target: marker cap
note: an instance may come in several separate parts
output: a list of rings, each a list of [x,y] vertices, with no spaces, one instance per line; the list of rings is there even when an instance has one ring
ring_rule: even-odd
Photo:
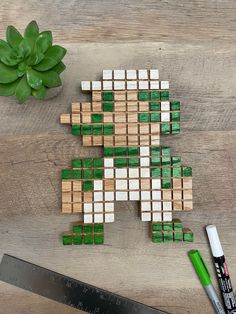
[[[206,229],[210,245],[213,257],[220,257],[224,255],[223,251],[219,238],[217,230],[215,225],[209,225],[205,227],[207,228]]]

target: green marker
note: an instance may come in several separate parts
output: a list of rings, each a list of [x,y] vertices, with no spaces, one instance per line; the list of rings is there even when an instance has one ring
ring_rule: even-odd
[[[204,288],[217,314],[226,314],[222,306],[214,288],[212,284],[210,274],[205,264],[199,251],[197,250],[192,250],[188,252],[189,257],[191,260],[196,271],[200,281]]]

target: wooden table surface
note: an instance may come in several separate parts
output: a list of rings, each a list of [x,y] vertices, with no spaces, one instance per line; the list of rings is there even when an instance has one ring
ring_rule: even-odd
[[[235,108],[236,60],[236,4],[234,0],[205,1],[201,0],[132,1],[85,1],[45,1],[2,0],[0,8],[0,38],[4,37],[7,25],[12,24],[22,31],[30,20],[37,19],[41,30],[52,29],[56,43],[64,45],[68,50],[65,60],[67,67],[64,77],[64,85],[62,93],[52,100],[41,102],[32,99],[23,105],[17,104],[13,98],[0,97],[0,192],[0,254],[8,253],[57,271],[175,314],[191,313],[212,314],[213,310],[194,272],[186,254],[192,248],[200,249],[216,282],[204,228],[206,224],[212,223],[217,225],[229,263],[232,280],[236,287],[236,204],[235,200],[236,184],[236,112]],[[90,99],[80,93],[80,81],[99,79],[103,68],[159,68],[162,80],[170,80],[172,97],[183,102],[181,135],[163,137],[162,143],[172,146],[172,153],[182,156],[184,162],[193,167],[194,179],[194,211],[174,215],[195,232],[195,243],[153,245],[148,236],[148,223],[140,222],[137,202],[116,204],[116,222],[105,227],[105,246],[62,247],[59,237],[62,231],[70,229],[70,224],[79,219],[75,216],[63,216],[60,212],[60,170],[70,165],[71,159],[77,156],[83,157],[101,153],[100,149],[81,147],[81,141],[70,134],[70,128],[59,124],[59,114],[69,112],[71,101]],[[80,313],[75,310],[0,282],[0,312],[6,314],[44,314]]]

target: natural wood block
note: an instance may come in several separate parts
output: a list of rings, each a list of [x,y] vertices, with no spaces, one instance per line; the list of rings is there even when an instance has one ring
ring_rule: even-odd
[[[164,190],[166,189],[162,190],[162,196],[163,200],[172,200],[172,191],[170,190]]]
[[[183,204],[183,210],[187,210],[186,211],[194,209],[193,208],[193,202],[189,200],[188,201],[184,201]]]
[[[181,189],[182,187],[182,179],[177,178],[173,178],[173,188],[176,189]]]
[[[192,194],[192,190],[183,190],[183,199],[186,200],[192,200],[193,196]]]
[[[67,214],[72,213],[72,204],[70,203],[62,203],[62,213],[66,213]]]
[[[81,118],[80,114],[74,114],[74,112],[71,116],[71,121],[72,125],[79,124],[81,123]]]
[[[150,190],[151,188],[150,183],[150,179],[142,179],[140,180],[141,190]]]
[[[150,135],[140,135],[139,139],[141,147],[142,146],[150,145],[149,136]]]
[[[102,100],[101,95],[101,91],[93,91],[92,94],[92,101],[97,102],[97,101],[101,101]]]
[[[126,113],[117,113],[114,115],[115,121],[116,124],[117,122],[120,123],[125,123],[126,121]]]
[[[152,135],[151,138],[151,145],[154,146],[159,146],[160,144],[160,137],[157,135]]]
[[[92,111],[95,112],[101,112],[102,110],[102,104],[98,102],[99,103],[93,102],[92,105]]]
[[[173,200],[182,200],[182,191],[180,190],[173,190]]]
[[[72,114],[77,114],[81,112],[81,103],[72,103]]]
[[[144,101],[140,101],[139,104],[139,111],[142,112],[149,111],[149,102]]]
[[[85,191],[84,193],[83,191],[83,202],[86,203],[91,203],[93,200],[93,193],[89,191]]]
[[[126,112],[126,102],[122,101],[124,102],[118,101],[120,102],[115,102],[115,106],[114,107],[116,112]]]
[[[173,210],[179,211],[183,210],[183,208],[182,201],[173,201]]]
[[[122,91],[117,91],[115,92],[114,93],[114,100],[117,101],[126,100],[126,92]]]
[[[115,134],[117,135],[122,134],[126,134],[127,132],[126,124],[121,123],[117,123],[116,125],[115,123]]]
[[[104,190],[107,191],[114,191],[114,180],[113,180],[108,179],[104,180]]]
[[[139,126],[139,134],[143,134],[141,135],[145,134],[149,134],[150,130],[149,132],[149,123],[141,123]]]
[[[192,177],[184,177],[183,180],[183,189],[192,189]]]
[[[82,193],[81,192],[73,191],[73,203],[82,203]]]
[[[138,136],[133,135],[129,135],[128,138],[128,146],[137,146],[139,144],[139,140]]]
[[[72,204],[73,208],[73,213],[82,213],[82,203],[74,203]]]
[[[86,123],[90,124],[91,122],[91,112],[88,113],[86,112],[82,114],[82,119],[83,123],[85,123],[86,125]]]
[[[133,134],[137,135],[138,131],[138,124],[134,123],[131,124],[130,122],[127,127],[128,127],[128,134]]]
[[[107,112],[103,114],[104,123],[113,123],[114,120],[113,113],[109,113]]]
[[[69,114],[61,114],[60,117],[60,123],[63,124],[71,124],[71,115]]]
[[[134,101],[138,99],[137,91],[127,91],[127,100],[133,100]]]
[[[114,138],[116,138],[112,135],[105,135],[103,138],[104,146],[107,147],[112,147],[114,144]]]
[[[138,114],[136,113],[127,113],[127,120],[130,124],[131,121],[131,123],[135,123],[138,122]]]
[[[83,102],[82,104],[81,102],[81,106],[82,112],[91,112],[91,103],[87,102]]]
[[[104,136],[96,135],[94,136],[93,137],[93,145],[95,146],[99,146],[103,145],[103,140]]]
[[[88,135],[83,135],[82,138],[83,146],[92,146],[92,136]]]
[[[65,203],[71,203],[72,201],[72,193],[70,192],[62,192],[62,202]]]
[[[72,190],[72,181],[65,180],[67,181],[62,181],[62,192],[71,192]]]
[[[114,142],[115,146],[126,146],[127,144],[127,140],[126,136],[120,135],[116,135],[114,138]]]
[[[134,101],[135,102],[127,102],[127,111],[130,112],[136,112],[137,114],[138,110],[138,103]]]
[[[159,136],[160,136],[160,124],[158,123],[152,123],[150,124],[151,132],[149,132],[153,135],[154,134],[155,136],[155,134]]]
[[[73,191],[76,192],[82,191],[82,182],[80,181],[73,181]]]

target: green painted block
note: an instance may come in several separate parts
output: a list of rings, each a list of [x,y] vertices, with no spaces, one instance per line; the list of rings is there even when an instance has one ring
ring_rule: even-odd
[[[82,170],[73,170],[73,179],[81,179],[82,177]]]
[[[93,225],[91,224],[85,224],[84,227],[84,234],[85,234],[88,235],[86,234],[92,235],[93,233]]]
[[[113,156],[113,148],[111,147],[105,147],[104,150],[104,156],[108,157],[109,156]]]
[[[104,236],[102,235],[96,235],[95,233],[94,238],[94,244],[98,244],[96,245],[100,244],[103,244],[104,242]]]
[[[150,116],[150,121],[153,122],[160,122],[160,113],[151,113]]]
[[[126,156],[127,154],[127,152],[126,147],[117,147],[113,150],[115,151],[115,156]]]
[[[171,168],[162,168],[162,177],[171,177]]]
[[[174,122],[176,123],[172,123],[171,126],[171,133],[176,134],[180,133],[180,123]]]
[[[181,164],[181,157],[172,157],[172,165],[177,167],[178,166],[182,165]]]
[[[170,147],[166,146],[162,146],[161,148],[162,154],[162,156],[170,156]]]
[[[94,227],[94,233],[103,233],[104,231],[104,225],[102,224],[95,224]]]
[[[151,171],[151,176],[154,177],[160,177],[161,175],[161,169],[159,168],[152,168]]]
[[[72,245],[73,243],[73,239],[72,235],[63,235],[63,245]]]
[[[152,226],[152,231],[162,231],[163,227],[163,226],[161,222],[157,223],[153,223]]]
[[[178,101],[172,101],[174,102],[170,102],[170,106],[172,111],[180,110],[180,102]]]
[[[149,100],[149,92],[145,91],[139,91],[138,94],[138,100],[141,101],[145,101]]]
[[[148,113],[142,112],[144,113],[139,113],[138,116],[138,121],[142,123],[147,122],[149,122],[150,118],[149,120],[150,116],[150,114]]]
[[[162,179],[162,188],[165,189],[172,188],[172,183],[171,179]]]
[[[86,168],[92,168],[93,166],[93,159],[91,158],[86,158],[82,160],[83,164],[83,167]]]
[[[170,124],[166,123],[162,123],[161,126],[161,134],[170,134]]]
[[[102,92],[102,100],[105,101],[112,101],[113,99],[113,92]]]
[[[91,169],[84,169],[83,172],[83,178],[86,179],[92,179],[93,177],[93,170]]]
[[[128,147],[128,155],[131,156],[139,156],[140,155],[139,150],[139,148],[137,147]]]
[[[82,234],[83,228],[83,226],[81,225],[73,225],[73,233],[76,234]]]
[[[63,170],[61,170],[61,179],[65,179],[63,180],[69,179],[73,179],[73,170],[67,169]]]
[[[192,175],[192,168],[190,167],[183,167],[182,170],[182,175],[185,177],[191,177]]]
[[[91,125],[85,124],[86,125],[82,125],[82,134],[85,135],[91,135],[93,133],[93,129]]]
[[[79,125],[72,125],[71,128],[71,133],[74,135],[81,135],[81,126]]]
[[[169,100],[169,91],[161,91],[161,100]]]
[[[162,157],[162,165],[165,166],[170,166],[171,164],[171,158],[169,157]]]
[[[85,235],[84,236],[84,244],[88,245],[93,244],[93,235],[91,234],[92,235],[88,234],[87,234]]]
[[[84,191],[88,191],[93,190],[93,182],[91,181],[84,181],[83,184],[83,189]]]
[[[173,229],[173,223],[171,222],[164,222],[163,225],[163,230],[166,231],[171,231],[172,233]]]
[[[97,168],[103,167],[103,159],[101,158],[94,158],[94,167]]]
[[[161,92],[154,90],[150,92],[150,99],[153,100],[160,100],[160,93]]]
[[[177,242],[182,242],[183,240],[183,234],[181,230],[181,232],[179,231],[175,231],[174,234],[174,241]]]
[[[156,232],[152,234],[152,242],[156,243],[160,243],[163,242],[163,237],[162,232]]]
[[[73,238],[73,244],[76,245],[81,245],[82,243],[82,239],[83,239],[82,235],[74,235]]]
[[[174,167],[172,169],[172,176],[175,177],[181,177],[181,169],[179,166],[178,168]]]
[[[177,231],[181,231],[182,233],[182,222],[178,219],[174,219],[173,222],[174,230]]]
[[[103,111],[106,112],[113,112],[114,108],[114,104],[111,102],[105,102],[101,105],[103,106]]]
[[[75,168],[81,168],[82,166],[82,160],[80,159],[76,159],[72,160],[72,167]]]
[[[163,236],[163,241],[166,242],[173,242],[173,232],[171,231],[164,231]]]
[[[152,147],[151,148],[151,155],[154,156],[160,156],[160,147],[156,147],[154,146]]]
[[[131,166],[140,166],[140,159],[138,158],[129,158],[128,161],[128,165]]]
[[[93,125],[92,130],[93,135],[102,135],[103,133],[103,125],[101,124],[96,124],[98,125]]]
[[[183,241],[189,242],[193,242],[194,241],[194,237],[193,232],[189,229],[185,228],[184,230],[183,228]]]
[[[151,165],[154,166],[160,166],[161,165],[161,161],[160,157],[152,157],[151,160]]]
[[[150,102],[150,106],[148,107],[150,107],[150,111],[160,111],[160,103],[158,102]]]
[[[105,124],[104,127],[104,135],[110,135],[114,133],[113,126],[113,124]]]
[[[99,169],[94,169],[94,178],[97,179],[102,179],[104,177],[104,173],[103,169],[101,169],[97,168]]]
[[[174,122],[179,122],[180,120],[180,112],[172,112],[171,115],[171,120]]]
[[[95,123],[102,123],[103,121],[103,114],[92,114],[92,118],[91,116],[92,120],[92,122]]]
[[[115,158],[115,166],[118,167],[126,167],[127,165],[127,158]]]

